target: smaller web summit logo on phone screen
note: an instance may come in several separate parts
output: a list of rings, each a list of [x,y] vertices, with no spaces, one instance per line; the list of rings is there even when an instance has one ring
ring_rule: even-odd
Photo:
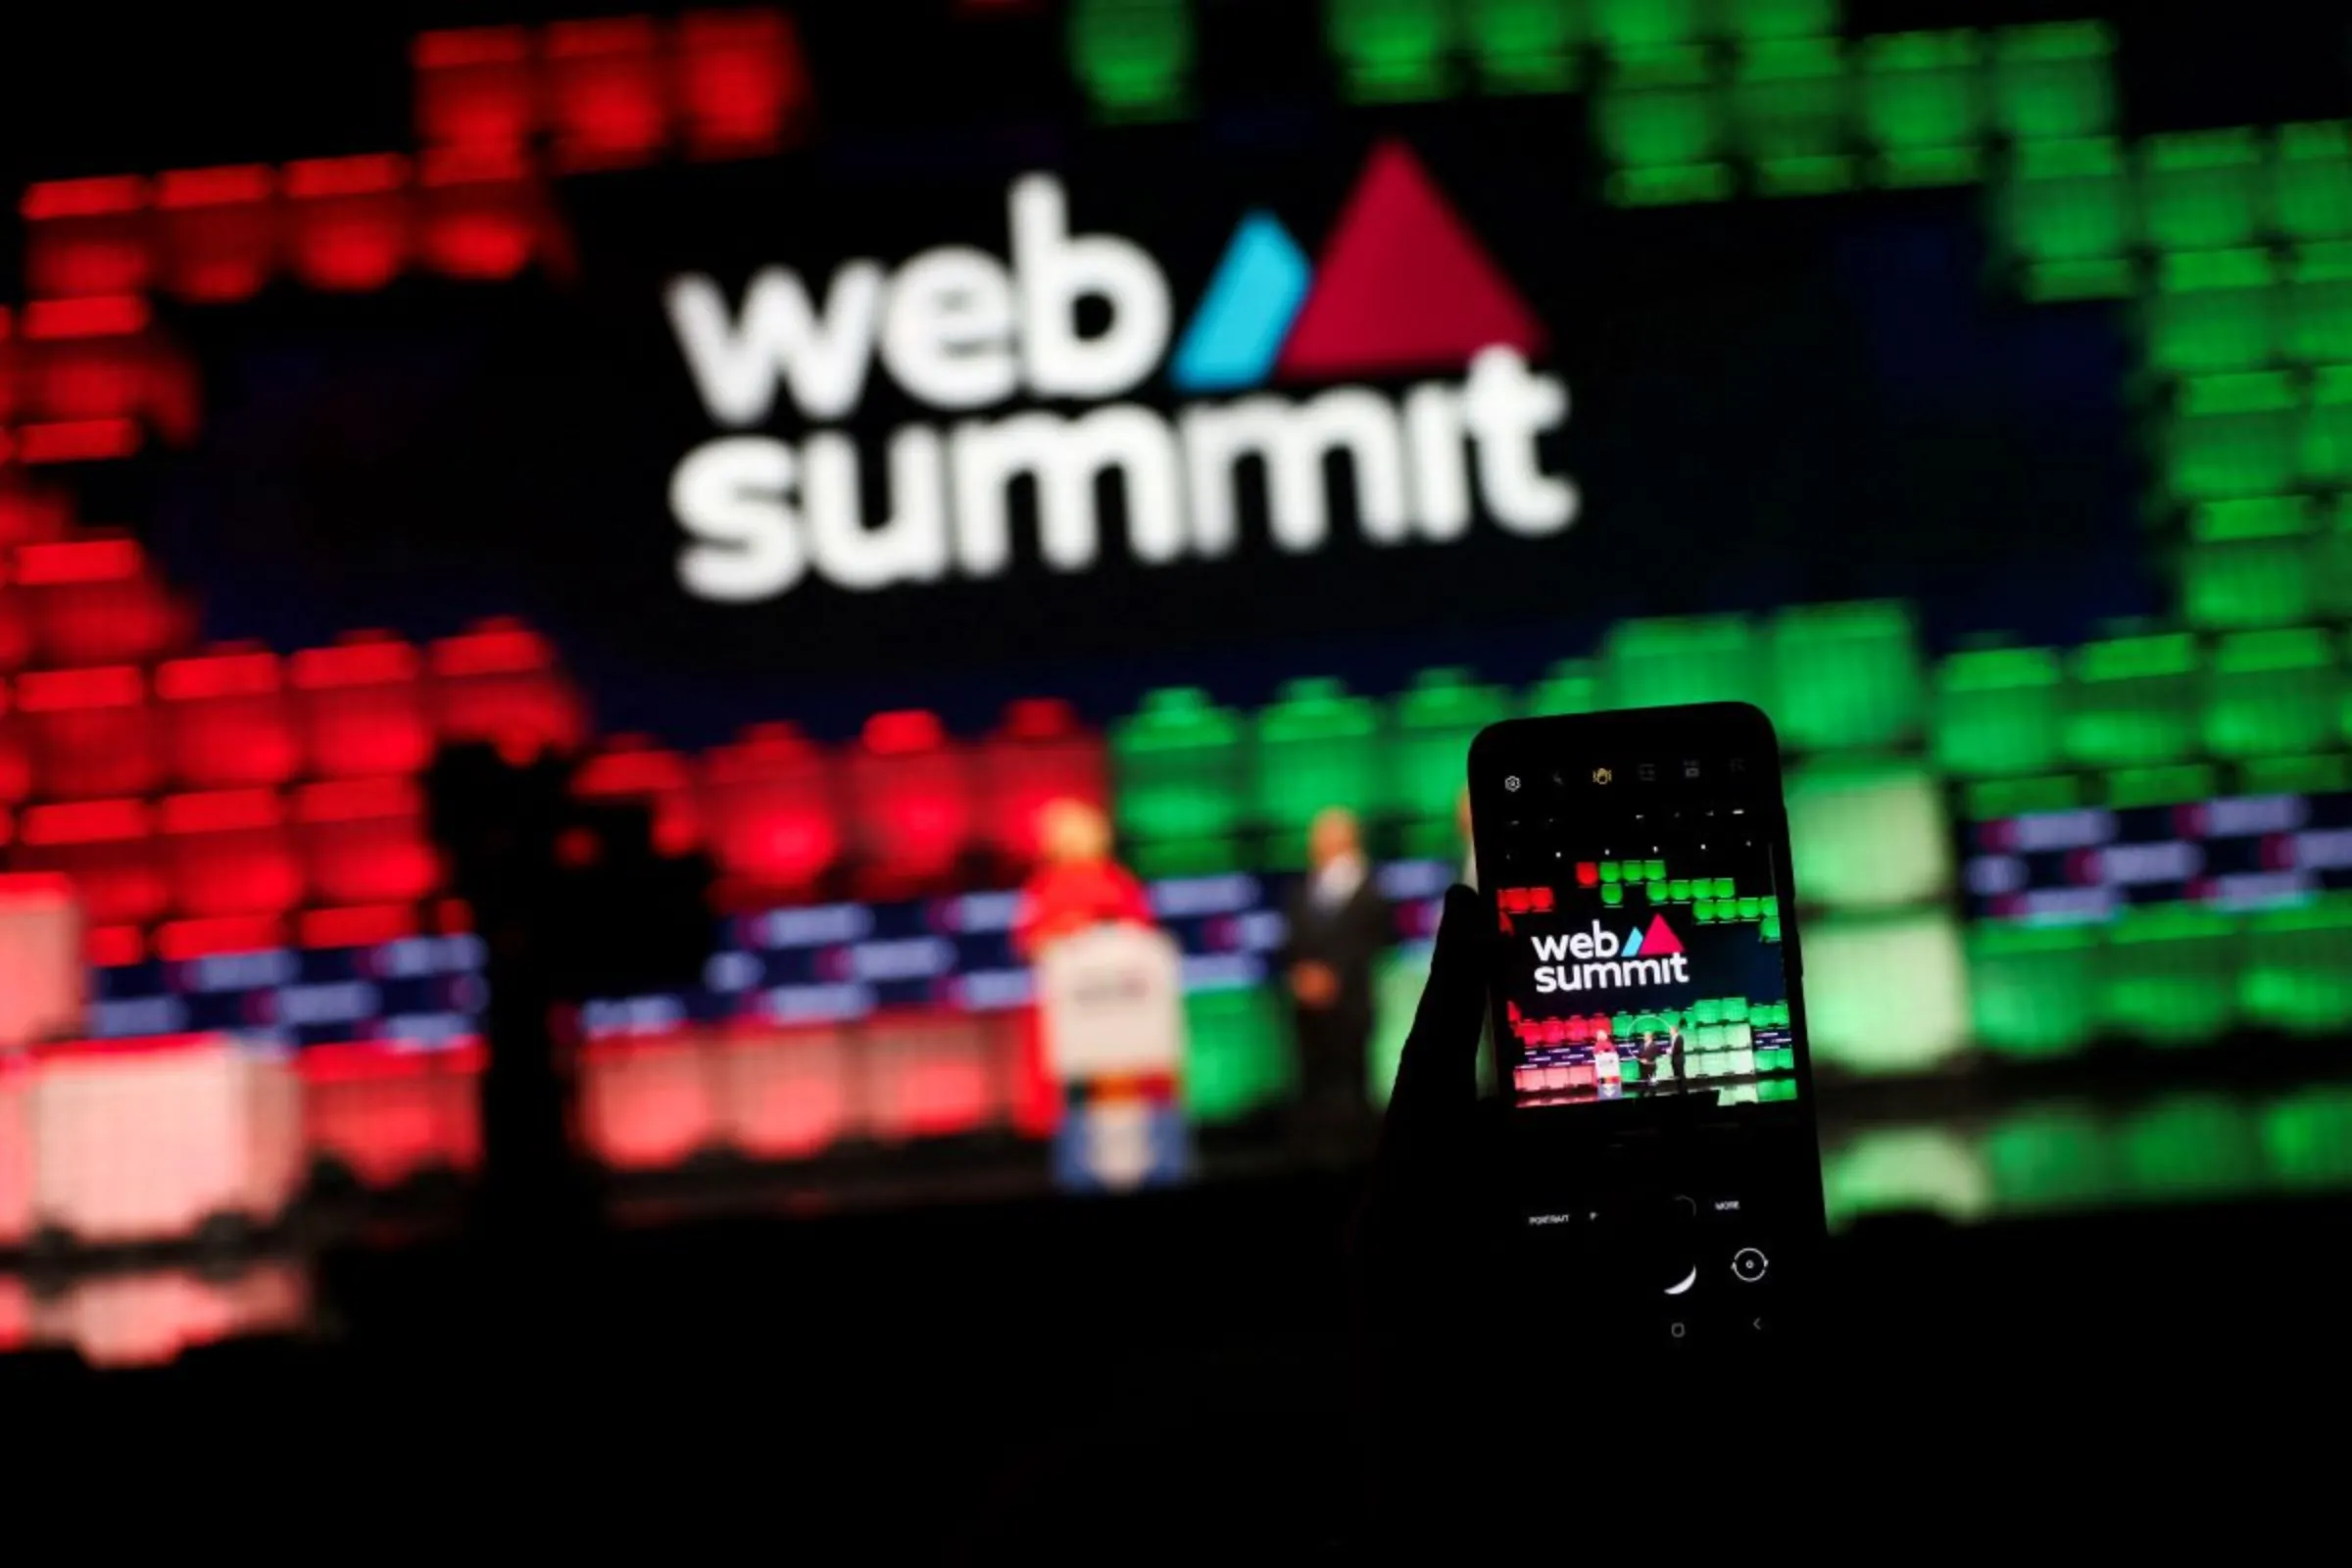
[[[1682,943],[1662,914],[1654,915],[1646,927],[1636,926],[1620,936],[1595,919],[1586,931],[1528,937],[1536,962],[1534,977],[1536,990],[1541,994],[1624,989],[1690,983],[1689,960]]]

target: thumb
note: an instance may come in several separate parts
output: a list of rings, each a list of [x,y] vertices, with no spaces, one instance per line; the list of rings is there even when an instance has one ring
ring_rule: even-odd
[[[1486,960],[1492,942],[1488,902],[1471,888],[1456,884],[1447,890],[1428,978],[1398,1067],[1391,1109],[1412,1114],[1417,1107],[1470,1104],[1476,1098],[1476,1057],[1487,1005]]]

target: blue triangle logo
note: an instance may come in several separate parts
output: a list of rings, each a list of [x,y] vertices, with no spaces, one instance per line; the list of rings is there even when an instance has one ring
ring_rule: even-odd
[[[1171,361],[1170,377],[1177,390],[1187,394],[1232,391],[1261,385],[1271,373],[1284,342],[1308,293],[1313,271],[1307,258],[1276,217],[1262,211],[1247,214],[1236,231]]]
[[[1640,954],[1642,944],[1642,933],[1637,928],[1628,935],[1620,956],[1625,958],[1632,958]]]

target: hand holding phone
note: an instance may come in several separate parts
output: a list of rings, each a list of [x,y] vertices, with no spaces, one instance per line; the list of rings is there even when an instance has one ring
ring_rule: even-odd
[[[1825,1224],[1800,978],[1802,974],[1776,739],[1764,713],[1746,705],[1722,704],[1508,721],[1479,734],[1469,764],[1476,858],[1493,934],[1488,972],[1496,1076],[1504,1097],[1505,1196],[1521,1250],[1622,1335],[1670,1354],[1758,1350],[1808,1328]]]

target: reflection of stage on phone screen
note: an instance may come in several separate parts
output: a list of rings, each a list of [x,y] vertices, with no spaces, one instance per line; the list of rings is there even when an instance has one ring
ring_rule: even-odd
[[[1697,1022],[1698,1006],[1681,1019],[1642,1014],[1622,1034],[1610,1018],[1546,1020],[1533,1028],[1534,1040],[1523,1046],[1513,1071],[1515,1098],[1524,1106],[1688,1094],[1709,1094],[1723,1105],[1791,1099],[1795,1093],[1793,1043],[1785,1004],[1740,1004],[1734,1019],[1723,1016],[1734,1009],[1718,1004],[1701,1006],[1713,1017]]]
[[[1519,958],[1507,972],[1504,1017],[1514,1097],[1524,1106],[1703,1093],[1724,1105],[1792,1099],[1796,1095],[1795,1056],[1777,904],[1767,858],[1743,844],[1667,848],[1658,858],[1570,862],[1559,882],[1496,891],[1503,942]]]

